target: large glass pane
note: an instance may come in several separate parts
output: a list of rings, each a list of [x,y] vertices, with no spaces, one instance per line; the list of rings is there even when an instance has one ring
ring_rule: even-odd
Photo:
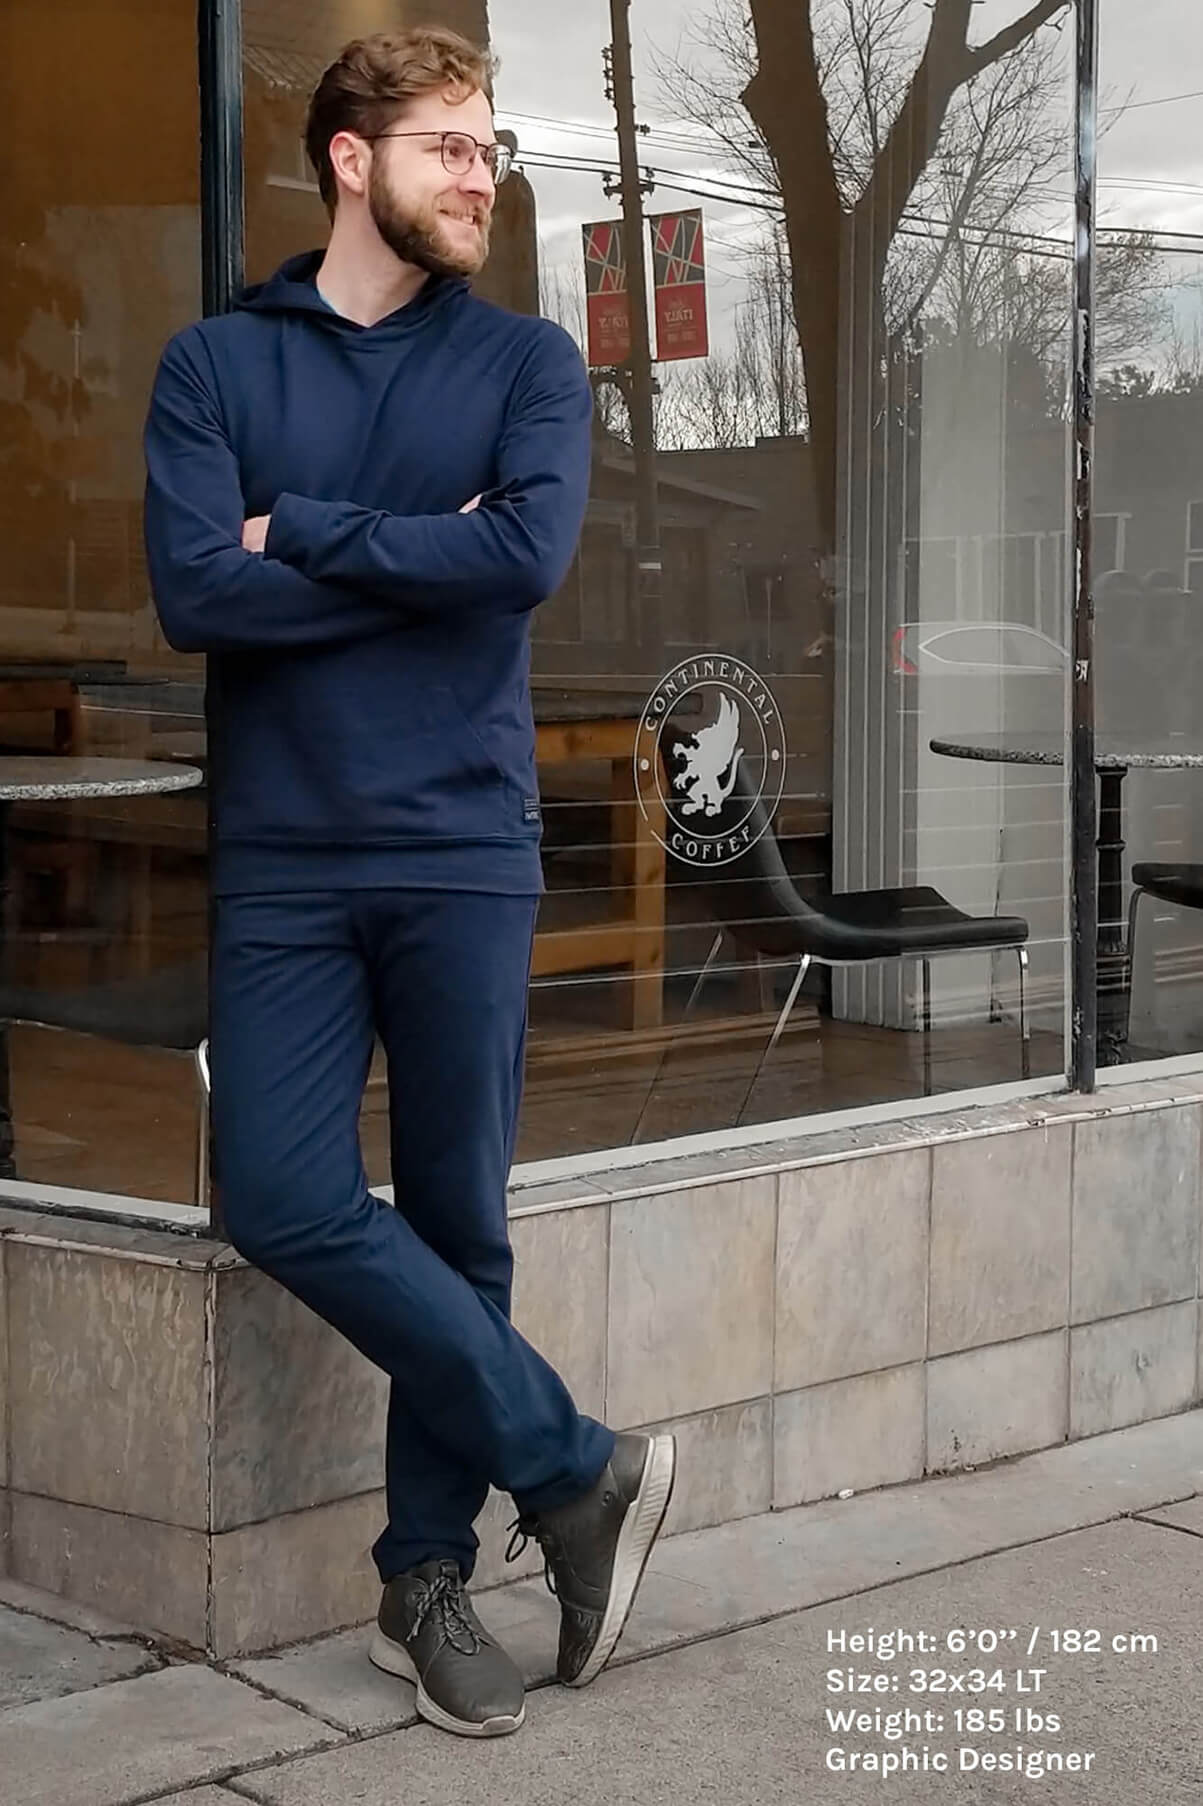
[[[630,7],[641,197],[655,403],[647,420],[623,337],[625,266],[614,99],[625,100],[622,59],[606,70],[614,23],[608,1],[511,0],[309,6],[294,0],[246,0],[248,266],[255,277],[324,237],[325,221],[299,147],[306,95],[322,64],[353,31],[437,17],[499,52],[498,124],[519,137],[519,170],[503,190],[484,290],[512,307],[551,315],[576,336],[593,370],[596,413],[592,498],[573,571],[533,620],[533,679],[548,880],[536,947],[526,1099],[517,1158],[529,1160],[1019,1078],[1019,943],[1028,942],[1032,1071],[1063,1070],[1065,907],[1064,731],[1073,69],[1063,7],[993,0],[971,9],[906,0],[659,0]],[[365,1116],[369,1171],[387,1165],[379,1074]],[[931,954],[930,1037],[925,1036],[920,952]]]
[[[1096,561],[1098,715],[1103,842],[1099,856],[1102,917],[1100,1058],[1107,1063],[1203,1049],[1203,775],[1190,761],[1203,757],[1200,622],[1203,528],[1203,188],[1198,147],[1199,90],[1203,88],[1203,49],[1195,14],[1183,0],[1156,0],[1137,15],[1116,0],[1101,0],[1100,272],[1098,318],[1097,504],[1102,518]],[[1135,904],[1130,998],[1124,954],[1128,908]]]
[[[664,554],[663,635],[654,653],[639,636],[638,513],[630,411],[596,351],[599,424],[590,541],[574,586],[535,617],[535,682],[633,710],[681,660],[721,651],[764,680],[784,727],[785,784],[776,783],[749,681],[699,684],[692,726],[719,727],[724,690],[739,707],[743,774],[714,825],[734,825],[745,788],[777,802],[757,851],[708,868],[679,814],[662,867],[636,814],[635,875],[613,858],[623,827],[603,767],[548,765],[550,929],[569,905],[646,920],[635,971],[547,973],[534,994],[535,1049],[521,1151],[528,1157],[784,1118],[1021,1077],[1018,937],[1027,930],[1032,1072],[1063,1071],[1066,910],[1064,774],[1059,764],[1066,717],[1067,513],[1073,68],[1070,39],[1030,9],[1000,1],[973,9],[968,43],[950,24],[954,10],[901,0],[817,0],[807,9],[777,1],[631,7],[639,164],[650,184],[646,212],[701,211],[709,319],[706,355],[656,357],[655,489]],[[618,165],[613,111],[597,78],[612,22],[605,4],[576,13],[554,106],[529,54],[559,17],[549,0],[518,0],[490,11],[502,62],[501,117],[518,132],[538,207],[542,305],[589,343],[579,226],[619,216],[600,191]],[[766,1059],[804,954],[856,957],[876,949],[931,948],[931,1032],[926,1065],[921,967],[914,957],[827,968],[817,957]],[[612,592],[625,547],[626,624]]]
[[[192,0],[73,0],[51,9],[29,0],[7,0],[0,12],[0,98],[9,150],[0,200],[0,454],[4,555],[0,568],[0,752],[44,754],[42,781],[61,779],[70,754],[158,760],[160,773],[194,749],[203,667],[169,653],[156,626],[141,548],[142,428],[151,381],[165,338],[200,313],[196,8]],[[26,1023],[8,1032],[16,1122],[15,1170],[24,1179],[178,1199],[192,1196],[196,1114],[195,1081],[183,1047],[204,1030],[205,806],[201,793],[106,800],[45,799],[13,805],[7,820],[8,892],[4,907],[0,1016]]]

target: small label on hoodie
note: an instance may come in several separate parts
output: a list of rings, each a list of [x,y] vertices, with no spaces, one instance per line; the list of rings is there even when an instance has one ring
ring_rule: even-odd
[[[537,824],[541,821],[540,800],[536,798],[523,798],[523,819],[526,824]]]

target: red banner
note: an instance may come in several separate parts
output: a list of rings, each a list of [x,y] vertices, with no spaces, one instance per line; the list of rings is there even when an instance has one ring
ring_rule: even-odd
[[[651,216],[657,327],[657,357],[661,362],[709,355],[702,212],[699,208],[673,213]]]
[[[630,306],[622,226],[618,220],[583,225],[588,327],[588,364],[595,368],[623,364],[630,356]]]

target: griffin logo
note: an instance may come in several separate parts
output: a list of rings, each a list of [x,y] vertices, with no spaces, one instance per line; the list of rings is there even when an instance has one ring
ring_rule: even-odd
[[[636,800],[651,831],[664,848],[691,865],[725,865],[747,850],[767,830],[782,794],[785,777],[785,743],[779,708],[763,679],[745,663],[732,657],[709,655],[683,661],[656,686],[643,709],[634,750]]]

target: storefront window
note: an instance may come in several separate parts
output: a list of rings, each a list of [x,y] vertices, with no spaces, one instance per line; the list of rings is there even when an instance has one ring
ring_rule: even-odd
[[[535,201],[541,308],[574,332],[594,367],[598,422],[592,507],[576,570],[534,622],[534,667],[549,831],[522,1159],[781,1120],[1064,1071],[1067,876],[1064,750],[1067,698],[1073,36],[1002,0],[974,9],[969,43],[933,36],[933,9],[918,2],[814,5],[812,47],[792,5],[632,5],[630,13],[654,371],[654,502],[663,573],[654,634],[638,569],[647,515],[625,373],[611,368],[613,263],[622,264],[618,143],[603,58],[613,30],[607,5],[575,11],[569,35],[552,0],[515,0],[489,9],[500,59],[499,122],[515,131]],[[709,654],[729,661],[685,672],[691,694],[630,796],[630,754],[647,748],[641,713],[670,672]],[[717,742],[733,705],[739,730],[710,773],[696,731]],[[675,781],[692,790],[701,767],[711,791],[687,818]],[[557,44],[555,80],[535,47]],[[760,840],[727,858],[749,824]],[[1021,1047],[1021,978],[1031,1043]],[[597,720],[595,743],[569,723]]]
[[[50,10],[32,0],[8,0],[0,15],[0,98],[9,148],[0,205],[0,490],[4,551],[0,572],[0,748],[5,752],[180,759],[196,744],[204,665],[170,654],[157,628],[142,553],[142,424],[156,363],[166,337],[200,313],[196,8],[186,0],[74,0]],[[8,813],[0,1013],[19,1022],[5,1037],[12,1077],[16,1174],[36,1182],[178,1199],[191,1196],[196,1088],[183,1047],[203,1023],[206,916],[205,801],[195,792],[124,800],[18,802]]]
[[[1199,623],[1203,592],[1203,293],[1200,281],[1203,199],[1197,168],[1197,91],[1203,87],[1203,48],[1184,0],[1162,0],[1138,18],[1115,0],[1102,0],[1100,30],[1105,129],[1100,142],[1101,277],[1099,292],[1098,507],[1122,523],[1122,534],[1096,556],[1097,707],[1100,772],[1101,1061],[1110,1064],[1203,1050],[1203,819],[1198,727],[1202,692]]]
[[[1068,507],[1074,66],[1070,8],[982,0],[961,39],[925,0],[633,0],[630,67],[608,51],[628,8],[554,1],[243,0],[245,268],[251,282],[324,240],[328,223],[301,143],[308,96],[323,68],[351,36],[420,21],[450,24],[499,53],[498,124],[519,141],[517,171],[501,191],[482,292],[510,308],[553,316],[577,339],[594,375],[593,493],[573,569],[531,622],[547,894],[539,915],[519,1163],[1060,1074],[1066,1069],[1066,743],[1072,539]],[[0,651],[2,744],[205,761],[202,668],[167,651],[156,626],[141,556],[141,420],[161,344],[200,311],[195,9],[83,0],[71,8],[68,89],[38,8],[11,0],[0,28],[5,98],[22,153],[0,202],[7,536]],[[198,793],[118,804],[21,805],[12,811],[4,1009],[40,1023],[11,1035],[21,1177],[148,1196],[190,1196],[195,1095],[183,1024],[204,1022],[205,797]],[[1106,350],[1097,544],[1114,572],[1171,572],[1181,592],[1203,593],[1203,479],[1188,481],[1192,269],[1145,241],[1164,219],[1137,194],[1102,257],[1100,329]],[[1141,1036],[1158,973],[1187,998],[1191,914],[1150,905],[1136,988]],[[1189,780],[1162,772],[1129,787],[1150,846],[1189,851]],[[1120,417],[1141,420],[1182,490],[1174,540],[1153,454],[1121,454]],[[384,1082],[376,1072],[364,1106],[364,1155],[373,1181],[387,1176]],[[15,689],[45,667],[66,685],[66,711],[24,709]],[[641,245],[648,295],[648,368],[629,324],[634,245]],[[1165,1002],[1158,982],[1158,1046],[1194,1045]],[[1121,116],[1105,152],[1123,161]],[[114,1032],[122,999],[138,1032]]]

